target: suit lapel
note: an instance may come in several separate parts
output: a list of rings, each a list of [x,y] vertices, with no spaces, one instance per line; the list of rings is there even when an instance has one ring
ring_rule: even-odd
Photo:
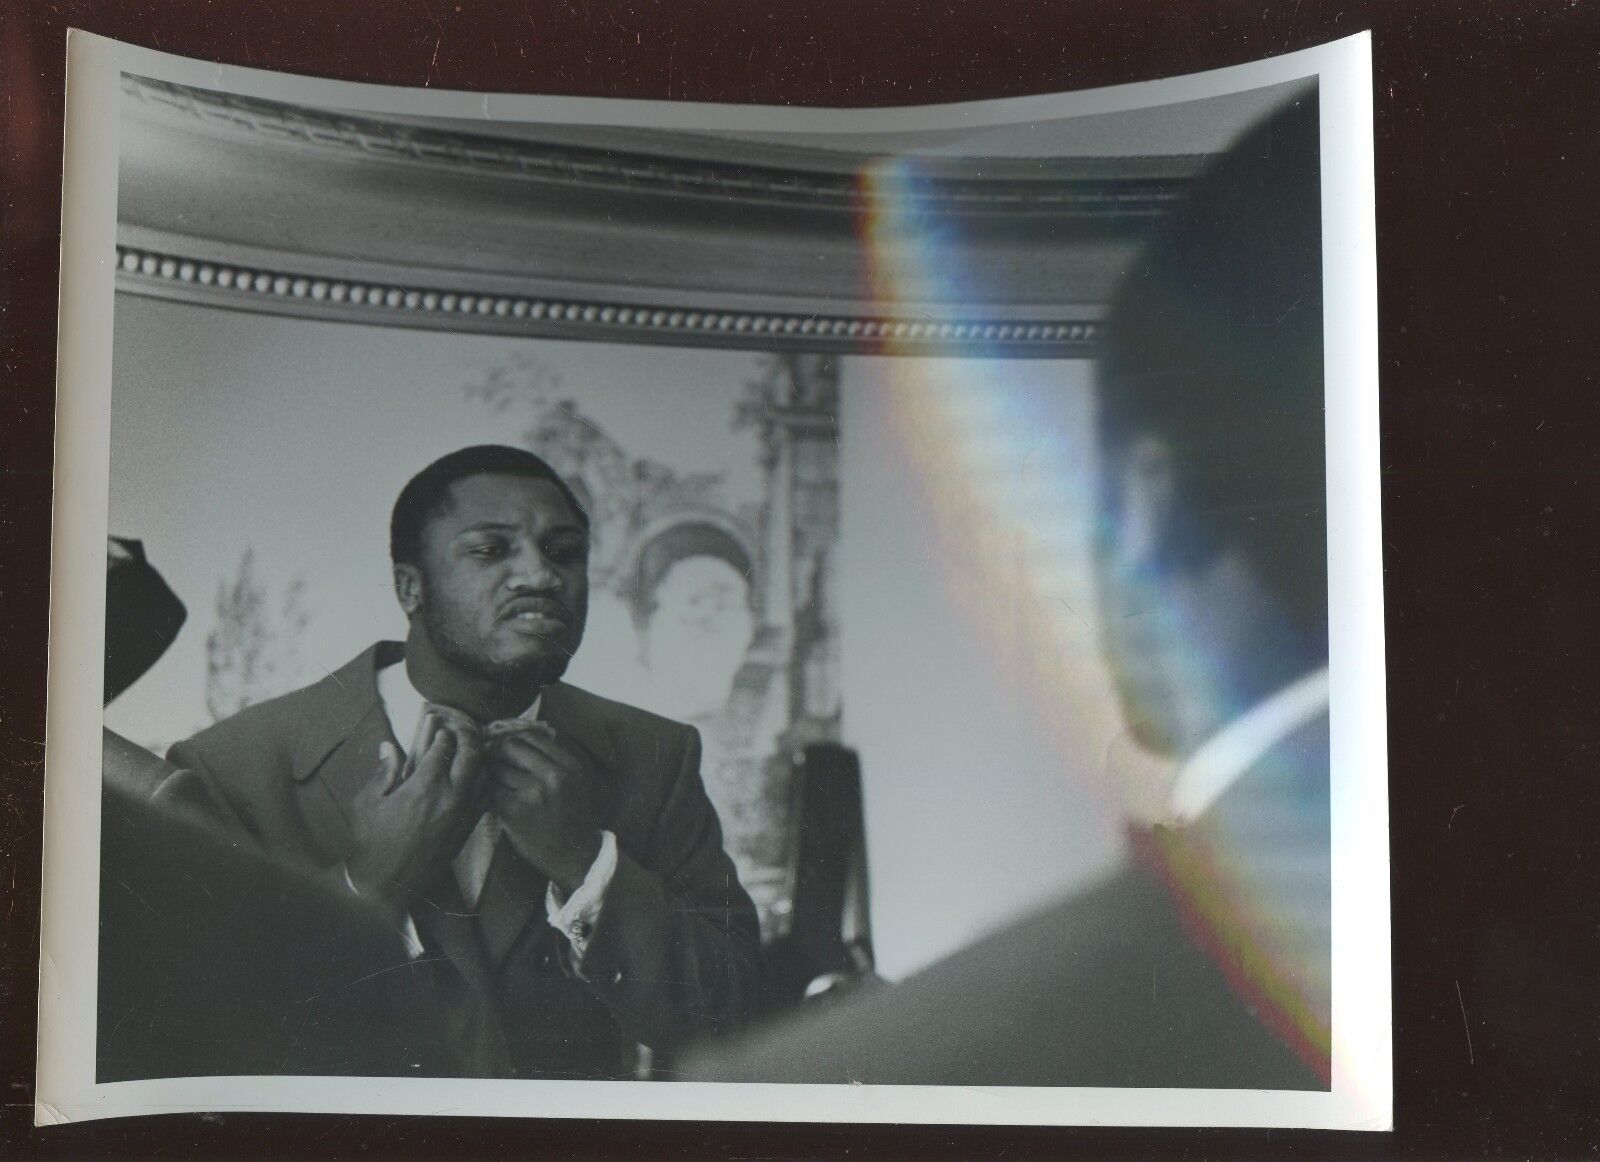
[[[450,871],[446,868],[427,884],[412,905],[412,917],[426,943],[446,953],[470,986],[486,995],[492,995],[494,991],[473,926],[473,914],[466,905]]]
[[[485,1076],[506,1076],[510,1069],[510,1056],[506,1041],[497,988],[474,922],[448,867],[431,881],[413,907],[413,918],[428,948],[442,952],[450,964],[436,967],[448,980],[440,996],[450,1019],[459,1025],[462,1045],[474,1071]]]
[[[497,966],[502,965],[526,928],[532,923],[545,923],[545,899],[549,881],[545,876],[516,853],[508,839],[502,837],[497,843],[478,903],[478,927],[491,962]]]
[[[558,742],[584,759],[593,781],[590,788],[602,828],[614,829],[621,802],[619,760],[614,741],[604,722],[588,711],[581,692],[563,683],[558,683],[546,689],[539,718],[551,726]]]
[[[403,658],[403,645],[382,641],[313,687],[315,696],[305,700],[305,711],[297,729],[291,757],[293,779],[303,785],[316,778],[328,794],[307,796],[305,803],[309,823],[318,833],[348,840],[355,796],[375,773],[379,743],[395,740],[377,693],[376,671]]]

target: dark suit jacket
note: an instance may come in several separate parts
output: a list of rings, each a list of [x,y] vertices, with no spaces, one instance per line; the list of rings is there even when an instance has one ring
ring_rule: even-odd
[[[667,1055],[694,1038],[725,1032],[743,1022],[755,995],[759,940],[755,911],[722,847],[721,826],[700,782],[700,738],[693,729],[559,683],[546,689],[540,714],[564,744],[588,756],[603,826],[618,836],[619,863],[578,976],[565,937],[550,926],[545,916],[546,879],[501,839],[476,909],[469,912],[447,867],[411,910],[435,966],[440,1001],[463,1029],[463,1074],[488,1076],[598,1078],[626,1076],[635,1042]],[[158,798],[190,807],[277,854],[301,861],[333,880],[350,853],[352,799],[377,768],[379,744],[396,740],[377,694],[376,671],[404,656],[399,643],[379,643],[321,682],[251,708],[173,747],[168,757],[183,772],[167,781]]]
[[[1310,1089],[1328,1088],[1326,971],[1329,960],[1328,732],[1325,716],[1285,739],[1192,825],[1139,843],[1140,858],[1111,880],[1069,898],[890,987],[863,992],[686,1064],[693,1080],[817,1083]],[[1304,1003],[1281,1004],[1283,984],[1304,990]],[[1274,975],[1265,989],[1251,973],[1264,962]]]

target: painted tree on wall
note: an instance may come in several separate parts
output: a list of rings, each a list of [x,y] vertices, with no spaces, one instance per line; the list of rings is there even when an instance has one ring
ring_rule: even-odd
[[[292,578],[276,601],[259,573],[253,548],[245,550],[233,575],[220,580],[214,608],[214,624],[206,640],[206,708],[214,722],[295,687],[302,678],[300,644],[311,619],[304,602],[305,584],[303,577]]]

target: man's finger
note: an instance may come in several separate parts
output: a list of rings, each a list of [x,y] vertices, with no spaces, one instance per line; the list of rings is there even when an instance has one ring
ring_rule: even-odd
[[[435,791],[448,788],[451,761],[456,751],[456,737],[453,731],[446,729],[438,729],[433,734],[427,748],[414,764],[412,778],[422,779],[426,790]]]
[[[443,703],[429,702],[427,706],[428,711],[438,716],[445,722],[461,728],[476,728],[477,723],[471,716],[462,711]]]
[[[455,747],[448,769],[448,777],[452,790],[459,796],[472,794],[479,779],[483,765],[483,746],[475,728],[457,729],[452,726],[446,729],[454,736]]]
[[[551,794],[555,794],[565,779],[563,772],[548,766],[532,769],[527,769],[498,765],[490,772],[485,783],[491,796],[514,794],[535,788]]]
[[[549,738],[555,738],[554,729],[546,722],[539,720],[510,719],[490,722],[484,731],[490,738],[505,737],[524,734],[534,734]]]
[[[431,709],[426,709],[419,717],[407,755],[410,766],[414,769],[420,762],[435,734],[437,726],[437,718]]]
[[[379,762],[379,774],[383,781],[381,794],[387,795],[401,783],[401,774],[404,764],[396,746],[392,742],[385,741],[380,743],[378,754]]]
[[[496,741],[497,748],[507,757],[519,765],[531,768],[547,764],[561,769],[576,770],[581,766],[576,756],[551,737],[533,733],[518,733],[504,736]]]
[[[502,817],[514,816],[519,809],[538,804],[547,804],[555,793],[554,788],[546,783],[538,783],[530,789],[526,784],[519,786],[497,780],[486,782],[487,791],[484,797],[491,808]],[[526,797],[531,794],[538,797],[530,802]]]
[[[520,736],[506,735],[493,740],[490,745],[491,754],[500,761],[494,765],[500,766],[509,765],[519,768],[532,770],[549,764],[550,760],[546,754],[527,744]]]

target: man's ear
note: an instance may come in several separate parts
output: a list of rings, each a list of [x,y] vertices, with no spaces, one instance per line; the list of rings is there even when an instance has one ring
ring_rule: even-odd
[[[1120,493],[1120,524],[1117,549],[1117,557],[1126,565],[1152,565],[1163,557],[1174,534],[1176,470],[1170,445],[1164,438],[1148,434],[1141,434],[1134,437],[1123,450],[1116,483]]]
[[[420,570],[416,566],[398,562],[393,568],[393,583],[397,600],[408,617],[412,616],[421,605],[423,598],[423,582]]]

